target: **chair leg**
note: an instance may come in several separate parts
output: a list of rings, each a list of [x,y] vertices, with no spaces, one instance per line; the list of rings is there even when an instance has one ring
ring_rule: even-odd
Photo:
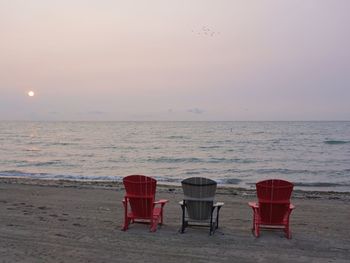
[[[253,216],[253,220],[251,221],[253,221],[252,225],[252,229],[251,230],[253,235],[256,237],[256,227],[257,229],[256,218],[255,212],[254,210]]]
[[[213,219],[213,215],[215,208],[216,207],[213,207],[211,212],[210,223],[210,230],[209,235],[212,235],[214,233],[215,229]]]
[[[257,236],[257,239],[260,235],[260,228],[258,224],[255,224],[254,229],[254,234],[256,238]]]
[[[164,205],[166,204],[162,204],[161,208],[160,217],[161,215],[160,220],[160,224],[163,225],[163,213]]]
[[[186,227],[185,214],[185,201],[182,202],[184,202],[182,206],[181,204],[182,212],[182,220],[181,233],[184,233]]]
[[[122,201],[124,208],[124,224],[122,228],[123,231],[126,231],[127,230],[130,223],[130,218],[128,216],[128,199],[126,198]]]
[[[287,239],[291,239],[292,237],[290,229],[289,220],[290,215],[292,211],[291,209],[288,214],[285,223],[286,221],[285,226],[285,235]]]
[[[155,232],[157,227],[157,220],[154,218],[152,218],[150,224],[150,232]]]
[[[125,216],[124,223],[122,230],[125,231],[129,228],[130,220],[131,222],[130,218],[126,217]]]
[[[260,227],[258,221],[257,215],[257,211],[253,209],[253,221],[252,232],[255,237],[259,237],[260,235]]]
[[[187,226],[188,226],[188,222],[186,221],[185,220],[182,224],[180,231],[181,235],[182,234],[184,233]]]
[[[160,225],[163,225],[163,210],[162,208],[160,215]]]
[[[215,227],[213,223],[210,227],[210,230],[209,235],[213,235],[215,232]]]
[[[209,235],[212,235],[214,233],[214,229],[213,224],[214,223],[210,222]]]
[[[286,237],[287,239],[291,239],[292,237],[291,231],[288,230],[287,234],[286,232]]]
[[[219,206],[218,208],[217,206],[217,211],[216,222],[215,229],[218,229],[219,225],[219,213],[221,206]]]
[[[155,232],[157,229],[157,227],[160,222],[160,214],[159,216],[153,217],[151,220],[151,225],[150,230],[151,232]]]
[[[285,233],[285,235],[287,239],[291,239],[292,237],[291,232],[289,226],[289,225],[288,223],[285,227],[284,231]]]

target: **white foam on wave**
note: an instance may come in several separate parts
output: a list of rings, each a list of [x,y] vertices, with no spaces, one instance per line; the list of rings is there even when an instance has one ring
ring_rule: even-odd
[[[72,175],[56,174],[40,173],[29,173],[18,171],[4,171],[0,172],[0,177],[17,178],[41,179],[52,180],[63,180],[82,181],[122,181],[123,176],[94,176]]]

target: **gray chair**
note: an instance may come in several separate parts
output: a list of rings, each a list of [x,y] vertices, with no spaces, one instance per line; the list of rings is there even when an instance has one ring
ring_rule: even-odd
[[[217,183],[213,180],[205,178],[199,177],[192,177],[186,179],[182,181],[182,187],[184,194],[184,199],[180,203],[182,210],[182,226],[180,232],[184,233],[186,226],[204,226],[209,227],[209,235],[213,234],[219,225],[219,212],[224,203],[220,202],[214,203],[215,193],[216,193]]]

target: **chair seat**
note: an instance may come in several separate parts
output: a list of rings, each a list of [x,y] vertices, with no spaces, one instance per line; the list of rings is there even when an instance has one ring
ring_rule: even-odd
[[[161,216],[162,210],[162,208],[158,207],[157,207],[153,209],[153,218],[157,218]],[[139,217],[135,216],[133,212],[129,212],[127,216],[130,218],[146,219],[150,219],[152,217]]]

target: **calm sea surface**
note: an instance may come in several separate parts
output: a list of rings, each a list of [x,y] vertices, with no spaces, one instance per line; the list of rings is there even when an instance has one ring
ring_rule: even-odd
[[[123,176],[134,174],[143,174],[152,176],[161,181],[179,183],[184,178],[195,176],[208,177],[217,180],[221,184],[250,188],[259,180],[271,178],[280,178],[293,181],[298,189],[350,191],[350,122],[0,122],[0,177],[15,177],[55,179],[104,180],[121,180]]]

